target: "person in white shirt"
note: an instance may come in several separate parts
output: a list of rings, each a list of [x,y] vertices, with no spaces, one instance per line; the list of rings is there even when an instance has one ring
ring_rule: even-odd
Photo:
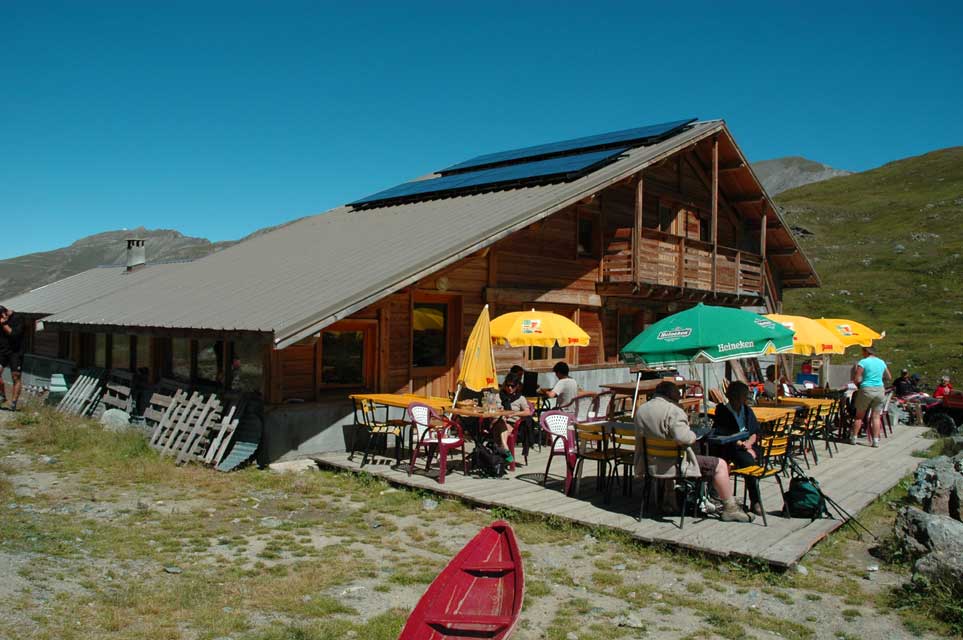
[[[557,383],[550,389],[544,388],[539,391],[542,395],[551,398],[556,398],[556,407],[562,407],[568,405],[578,394],[578,387],[577,383],[573,378],[569,377],[569,367],[564,361],[560,361],[553,367],[553,371],[558,379]]]

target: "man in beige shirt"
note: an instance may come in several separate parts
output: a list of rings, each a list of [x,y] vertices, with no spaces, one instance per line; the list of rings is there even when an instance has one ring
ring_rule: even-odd
[[[698,438],[690,429],[686,413],[678,404],[680,399],[679,390],[673,382],[665,381],[656,386],[654,397],[639,408],[634,419],[637,436],[640,440],[644,437],[672,440],[678,444],[686,447],[685,459],[681,462],[685,477],[700,478],[711,481],[718,497],[724,502],[721,517],[722,521],[749,522],[753,519],[734,500],[727,465],[721,458],[696,455],[691,448]],[[648,461],[643,459],[642,446],[637,446],[635,452],[635,473],[638,478],[650,473],[655,477],[673,474],[674,462],[663,458],[658,458]]]

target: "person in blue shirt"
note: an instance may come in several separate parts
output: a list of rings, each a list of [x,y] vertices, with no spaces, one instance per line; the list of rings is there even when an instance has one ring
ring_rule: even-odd
[[[855,397],[855,404],[856,414],[850,442],[854,445],[861,430],[868,411],[872,411],[872,416],[867,431],[867,436],[872,447],[878,447],[881,427],[881,419],[882,411],[885,401],[885,390],[884,381],[892,381],[892,376],[885,362],[877,356],[875,350],[871,347],[862,347],[863,357],[857,364],[853,381],[858,387]]]

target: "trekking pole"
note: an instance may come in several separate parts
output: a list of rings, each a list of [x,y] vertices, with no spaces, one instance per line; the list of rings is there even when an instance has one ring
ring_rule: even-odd
[[[820,490],[820,493],[828,505],[832,506],[840,517],[844,519],[844,524],[850,524],[859,536],[859,532],[856,528],[857,526],[871,536],[874,540],[878,540],[878,537],[854,516],[833,499],[827,496]]]

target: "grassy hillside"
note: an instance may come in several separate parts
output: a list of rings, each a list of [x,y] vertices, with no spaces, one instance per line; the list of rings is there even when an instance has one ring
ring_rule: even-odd
[[[794,290],[786,293],[785,312],[803,315],[853,318],[888,334],[879,344],[880,354],[895,370],[906,366],[933,383],[942,372],[963,379],[963,155],[963,147],[955,147],[891,163],[874,170],[800,187],[783,193],[777,199],[791,225],[804,231],[800,239],[804,249],[813,260],[824,286],[817,290]]]

